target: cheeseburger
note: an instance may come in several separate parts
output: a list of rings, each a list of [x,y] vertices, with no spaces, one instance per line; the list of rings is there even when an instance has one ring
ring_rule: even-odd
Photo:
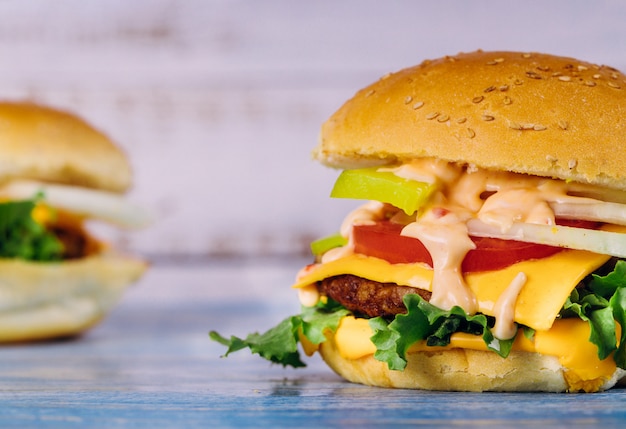
[[[342,169],[330,196],[363,200],[345,219],[336,233],[312,243],[315,262],[301,270],[295,281],[303,311],[265,333],[227,339],[212,331],[211,336],[229,347],[227,353],[246,348],[282,365],[303,366],[296,343],[309,355],[317,351],[334,371],[349,381],[384,387],[466,391],[598,391],[612,388],[626,373],[626,195],[626,76],[613,68],[564,57],[534,53],[476,51],[428,61],[381,78],[346,102],[323,126],[314,158],[329,166]]]
[[[148,220],[144,212],[124,200],[123,194],[131,184],[131,168],[125,155],[104,135],[72,114],[33,104],[17,102],[0,102],[0,342],[41,340],[76,335],[98,322],[118,300],[126,286],[139,278],[146,268],[146,262],[119,254],[88,232],[88,221],[94,219],[125,227],[140,227]]]

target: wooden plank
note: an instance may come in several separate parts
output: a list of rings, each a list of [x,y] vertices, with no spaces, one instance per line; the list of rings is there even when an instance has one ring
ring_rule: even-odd
[[[254,329],[263,330],[294,310],[297,305],[293,292],[288,289],[294,266],[302,264],[301,260],[266,262],[246,262],[188,267],[157,267],[138,285],[130,290],[116,311],[101,325],[83,337],[68,341],[2,346],[0,372],[0,426],[5,427],[120,427],[305,427],[387,427],[402,426],[449,427],[621,427],[626,417],[626,389],[617,389],[597,394],[555,394],[447,393],[373,388],[344,382],[332,373],[317,356],[307,360],[309,367],[293,371],[272,365],[243,351],[221,360],[224,348],[206,337],[209,329],[242,335]]]

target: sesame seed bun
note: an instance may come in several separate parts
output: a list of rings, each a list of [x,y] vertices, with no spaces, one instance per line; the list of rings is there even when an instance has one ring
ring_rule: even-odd
[[[0,102],[0,183],[19,178],[74,185],[116,192],[123,192],[129,188],[132,178],[130,165],[124,153],[103,134],[81,119],[70,113],[30,103],[14,102]]]
[[[494,170],[504,170],[589,183],[626,190],[626,172],[622,157],[617,153],[623,145],[626,132],[626,76],[613,68],[564,57],[535,53],[475,51],[424,62],[419,65],[390,74],[360,91],[340,108],[322,127],[320,142],[312,155],[328,166],[343,168],[395,163],[422,157],[432,157]]]

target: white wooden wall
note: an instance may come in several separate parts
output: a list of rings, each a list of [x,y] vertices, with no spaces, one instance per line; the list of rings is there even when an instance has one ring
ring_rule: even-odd
[[[327,195],[337,173],[310,161],[309,152],[316,143],[319,126],[347,97],[383,74],[431,58],[479,48],[546,52],[566,55],[626,69],[626,2],[616,0],[430,1],[161,0],[0,0],[0,98],[34,100],[74,111],[106,132],[127,151],[135,167],[135,186],[129,197],[155,211],[158,221],[145,231],[115,234],[111,239],[130,249],[152,255],[257,255],[305,252],[310,238],[334,231],[351,202],[330,200]]]

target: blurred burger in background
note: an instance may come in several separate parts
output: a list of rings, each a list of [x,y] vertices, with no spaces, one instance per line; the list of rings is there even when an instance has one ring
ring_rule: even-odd
[[[118,301],[127,286],[141,277],[148,265],[144,261],[118,253],[107,244],[94,237],[85,224],[92,219],[126,228],[144,227],[149,219],[144,211],[126,201],[123,194],[131,187],[132,176],[130,164],[124,153],[103,134],[73,114],[26,102],[0,102],[0,342],[30,341],[72,336],[80,333],[99,322]]]

